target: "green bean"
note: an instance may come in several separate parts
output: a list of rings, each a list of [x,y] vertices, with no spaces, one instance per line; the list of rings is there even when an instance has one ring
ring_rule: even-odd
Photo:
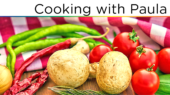
[[[39,31],[40,31],[46,28],[47,27],[41,27],[43,28],[39,28],[27,31],[14,35],[9,38],[6,43],[6,47],[8,51],[12,58],[15,58],[16,56],[13,50],[12,45],[13,43],[19,40],[23,40],[23,39],[27,38],[27,37],[32,35]],[[12,75],[14,75],[14,68],[12,71],[11,68],[9,66],[8,67],[11,71]],[[10,62],[13,63],[16,61],[16,60],[15,59]]]

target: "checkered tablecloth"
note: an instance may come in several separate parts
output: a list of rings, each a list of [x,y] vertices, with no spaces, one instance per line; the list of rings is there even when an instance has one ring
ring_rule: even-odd
[[[95,29],[101,33],[102,34],[106,31],[106,27],[107,27],[111,28],[109,33],[106,37],[111,41],[115,40],[114,39],[113,32],[114,31],[118,34],[122,32],[131,32],[133,28],[137,33],[137,34],[140,38],[139,40],[141,44],[147,47],[151,48],[155,50],[159,50],[164,47],[170,47],[170,29],[169,31],[170,25],[170,17],[136,17],[131,18],[125,17],[0,17],[0,44],[7,41],[8,38],[13,35],[28,30],[40,27],[47,26],[53,26],[51,25],[70,23],[75,24],[87,26],[87,27]],[[27,71],[36,70],[45,68],[48,60],[49,56],[39,58],[32,63],[27,69]],[[16,70],[22,63],[22,62],[32,55],[33,53],[37,52],[36,50],[34,51],[24,52],[17,56],[16,65]],[[0,64],[5,65],[6,65],[6,59],[8,52],[5,48],[1,48],[0,51]],[[103,42],[107,44],[104,40],[100,39],[96,39],[99,41]],[[87,35],[89,34],[82,33],[80,34]]]

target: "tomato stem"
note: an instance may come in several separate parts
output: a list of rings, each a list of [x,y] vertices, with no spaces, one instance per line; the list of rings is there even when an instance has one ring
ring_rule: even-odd
[[[141,55],[141,54],[146,52],[143,48],[143,46],[141,45],[137,47],[136,50],[139,54],[139,58]]]
[[[154,64],[149,68],[147,68],[147,71],[153,71],[153,67],[156,65]]]
[[[119,47],[113,47],[113,51],[114,50]]]
[[[139,36],[136,37],[136,33],[137,34],[134,30],[133,28],[133,31],[130,33],[129,34],[130,39],[135,42],[137,42],[135,41],[139,39]]]

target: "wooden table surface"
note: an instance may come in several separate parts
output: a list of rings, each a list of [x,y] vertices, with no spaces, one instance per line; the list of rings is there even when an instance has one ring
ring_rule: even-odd
[[[48,80],[46,82],[34,95],[57,95],[57,94],[47,88],[47,87],[51,87],[56,85],[55,84],[48,76]],[[96,79],[88,79],[83,85],[77,88],[77,89],[84,90],[91,89],[92,90],[99,91],[100,89],[97,84]],[[131,85],[131,83],[128,88],[123,92],[119,95],[135,95],[135,94]],[[22,76],[21,80],[28,77],[34,73],[37,72],[42,72],[42,70],[37,71],[25,72]]]

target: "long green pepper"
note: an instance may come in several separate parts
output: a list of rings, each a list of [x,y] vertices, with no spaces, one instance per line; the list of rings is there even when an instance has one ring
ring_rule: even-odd
[[[80,38],[84,37],[84,36],[77,33],[60,33],[62,34],[58,34],[56,35],[67,37],[73,37]],[[15,43],[14,42],[12,46],[16,46],[15,47],[25,44],[20,41],[19,41]],[[95,42],[95,40],[88,38],[90,39],[85,39],[85,41],[88,41]],[[30,42],[32,42],[31,40]]]
[[[9,38],[6,43],[6,47],[9,53],[12,57],[13,58],[17,57],[16,56],[13,50],[12,45],[14,42],[25,39],[26,38],[29,36],[30,36],[46,28],[47,27],[41,27],[43,28],[39,28],[27,31],[14,35]],[[16,61],[16,60],[15,59],[10,62],[13,63]],[[12,72],[12,75],[14,75],[14,71],[10,71]],[[13,70],[11,68],[8,69]],[[9,67],[8,65],[7,67]]]
[[[13,41],[15,42],[21,40],[23,40],[32,35],[46,28],[49,28],[47,27],[40,27],[42,28],[38,28],[26,31],[19,33],[10,37],[10,38],[13,37],[11,38],[15,38],[19,37],[18,40]],[[5,47],[7,42],[0,44],[0,48]],[[13,45],[13,44],[12,43],[12,45]]]
[[[32,36],[31,36],[25,40],[21,41],[14,45],[18,46],[25,43],[32,41],[34,41],[47,36],[52,35],[62,34],[69,33],[80,32],[84,32],[91,35],[96,36],[100,36],[101,34],[97,31],[93,29],[91,29],[87,27],[80,25],[68,24],[65,24],[61,25],[55,25],[47,28],[39,32]],[[112,44],[107,38],[103,37],[101,38],[103,39],[109,43],[110,44]]]

